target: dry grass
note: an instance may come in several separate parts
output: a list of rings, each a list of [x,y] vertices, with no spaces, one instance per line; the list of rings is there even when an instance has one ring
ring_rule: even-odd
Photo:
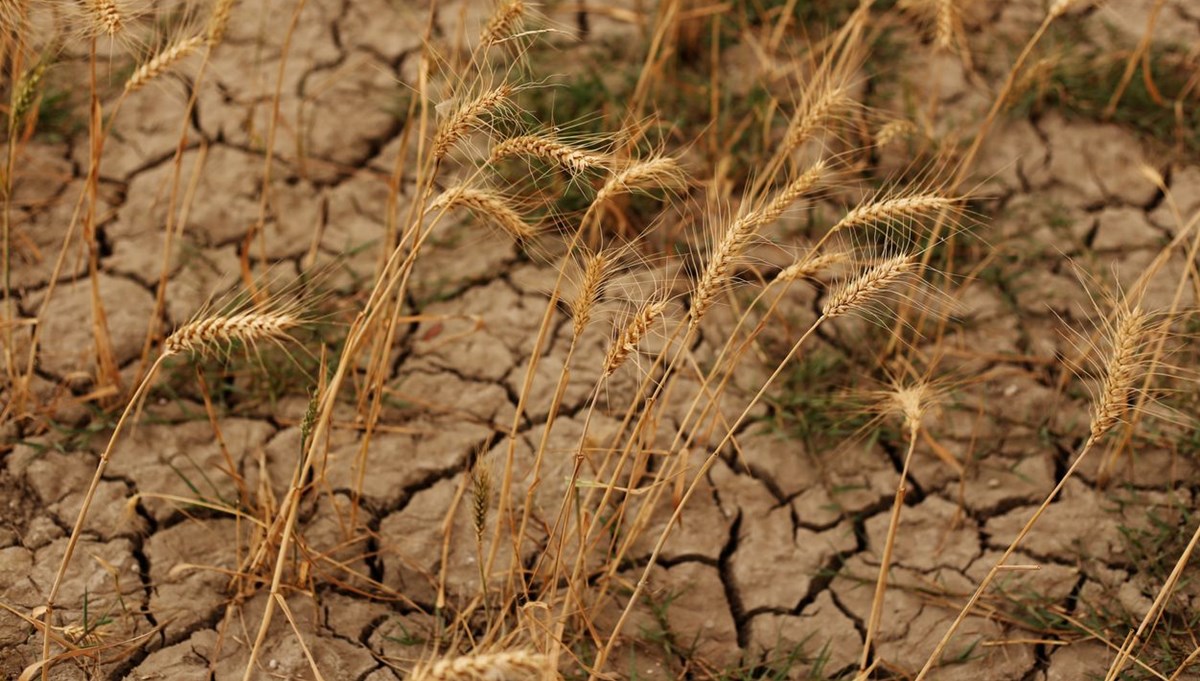
[[[251,374],[285,373],[264,363],[238,367],[233,348],[265,352],[297,343],[293,333],[316,317],[287,295],[271,294],[253,274],[292,215],[278,178],[309,183],[305,139],[285,150],[286,57],[306,4],[294,4],[273,89],[251,95],[270,106],[265,131],[252,131],[263,169],[252,190],[258,215],[235,215],[245,234],[219,246],[236,252],[248,304],[233,310],[207,310],[166,336],[169,281],[195,202],[235,200],[202,194],[200,175],[212,139],[196,141],[191,119],[207,67],[239,8],[230,0],[210,2],[204,31],[172,40],[108,89],[96,39],[148,28],[114,2],[89,0],[87,162],[76,200],[59,267],[77,252],[90,297],[95,389],[118,416],[83,495],[43,610],[29,617],[41,651],[24,676],[49,678],[54,667],[92,654],[97,669],[106,664],[96,632],[54,619],[78,605],[58,602],[72,573],[90,570],[77,551],[117,444],[170,366],[194,359],[196,371],[173,376],[171,388],[202,407],[224,458],[211,476],[233,484],[237,499],[187,498],[139,488],[128,502],[134,519],[143,500],[177,503],[200,523],[219,516],[236,519],[237,563],[228,572],[227,605],[218,636],[248,650],[242,678],[257,678],[284,622],[309,673],[322,679],[321,635],[295,609],[296,598],[353,597],[399,605],[395,612],[431,623],[434,632],[404,659],[372,651],[372,660],[416,680],[619,678],[628,648],[640,654],[651,635],[639,621],[659,593],[654,575],[691,562],[730,580],[730,555],[663,558],[680,532],[696,532],[692,513],[701,498],[743,522],[715,473],[758,477],[757,468],[735,469],[746,442],[785,410],[772,401],[785,377],[813,360],[814,346],[853,345],[857,371],[896,377],[881,409],[903,422],[901,434],[874,433],[895,446],[898,478],[879,564],[861,653],[840,671],[806,663],[816,677],[857,668],[864,679],[899,673],[879,652],[896,552],[907,541],[901,520],[926,442],[960,476],[968,469],[938,445],[935,380],[967,321],[928,315],[923,295],[960,296],[997,258],[976,242],[958,250],[959,220],[969,213],[961,186],[1032,49],[1070,3],[1056,2],[1018,59],[972,141],[947,165],[913,175],[928,178],[954,166],[951,179],[904,181],[885,191],[868,190],[879,155],[918,129],[904,120],[876,128],[859,86],[878,14],[864,2],[838,28],[789,52],[779,47],[796,3],[743,27],[769,72],[762,109],[723,111],[721,51],[731,7],[663,3],[647,27],[644,61],[603,134],[557,135],[570,121],[535,120],[530,98],[549,87],[529,73],[541,21],[522,0],[499,1],[488,18],[451,36],[428,22],[419,49],[403,58],[413,77],[397,145],[372,143],[362,168],[332,168],[336,182],[307,185],[332,194],[346,181],[378,184],[353,209],[379,218],[372,272],[355,280],[337,315],[346,323],[305,341],[304,414],[270,413],[276,422],[299,427],[299,445],[281,469],[277,452],[237,462],[222,429]],[[125,97],[177,69],[192,86],[167,176],[152,204],[165,206],[162,265],[140,365],[117,362],[100,289],[105,263],[107,215],[105,151]],[[1161,344],[1182,311],[1145,312],[1141,284],[1117,304],[1099,344],[1099,388],[1076,457],[963,605],[915,678],[927,676],[1038,521],[1103,438],[1136,428],[1151,379],[1161,375]],[[41,310],[25,321],[9,279],[13,232],[5,205],[6,417],[31,429],[38,408],[30,387],[39,376]],[[46,63],[16,30],[6,33],[3,53],[14,73],[4,194],[12,196],[23,127],[34,126]],[[461,284],[469,290],[501,284],[515,309],[444,312],[417,302],[431,294],[429,266],[450,277],[478,250],[498,252],[503,267]],[[410,538],[386,537],[382,516],[417,508],[449,481],[455,494],[439,523],[440,553],[410,578],[393,574]],[[469,455],[430,462],[378,456],[371,442],[382,433],[453,436],[457,427],[487,431]],[[678,86],[676,54],[701,55],[712,49],[705,99],[687,91],[686,111],[672,117],[662,93]],[[1196,545],[1195,536],[1113,665],[1112,679],[1140,653]],[[936,49],[965,53],[962,3],[938,0],[929,6]],[[403,393],[404,368],[413,357],[461,385],[433,402]],[[690,678],[728,678],[735,673],[690,657],[662,615],[666,658]],[[423,471],[389,503],[371,499],[374,472],[411,464]],[[507,367],[450,367],[463,341],[481,339],[477,354],[514,355]],[[761,153],[742,170],[720,139],[754,135]],[[502,416],[474,414],[475,392],[505,392]],[[318,547],[309,531],[315,520],[328,520],[342,544]],[[800,614],[786,606],[735,613],[744,639],[752,616]],[[775,479],[762,494],[781,509],[795,500]],[[607,346],[590,328],[621,308]],[[854,315],[885,322],[882,339],[860,331]],[[474,224],[497,226],[520,247],[481,236]],[[24,325],[33,328],[26,362],[13,340]],[[868,197],[837,218],[827,210],[851,196]],[[1019,362],[1061,370],[1059,358],[1019,357]],[[510,158],[540,160],[514,180]],[[213,374],[237,398],[214,399]],[[194,147],[199,160],[189,179],[182,157]],[[796,216],[797,231],[777,230],[786,214]],[[144,644],[144,631],[127,640],[131,656]],[[515,329],[489,327],[485,319],[510,319]],[[470,331],[444,333],[465,319],[476,320]],[[316,233],[309,254],[330,249]],[[714,209],[742,198],[732,216]],[[1195,220],[1164,252],[1181,247]],[[426,585],[433,595],[423,602],[411,593]],[[457,248],[449,262],[429,252]],[[870,512],[885,512],[889,489]],[[301,279],[314,278],[306,257]],[[692,136],[716,142],[702,150]]]

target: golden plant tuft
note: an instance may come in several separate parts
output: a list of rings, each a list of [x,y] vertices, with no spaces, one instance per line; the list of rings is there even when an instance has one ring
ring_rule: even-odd
[[[590,168],[601,167],[605,165],[605,158],[574,146],[536,135],[526,135],[505,140],[495,145],[491,153],[491,163],[515,156],[528,156],[538,158],[558,165],[577,175]]]
[[[262,312],[250,311],[228,315],[220,315],[197,319],[179,328],[164,341],[162,352],[164,357],[179,354],[207,355],[220,351],[228,351],[234,343],[239,342],[251,347],[264,340],[279,342],[289,337],[289,330],[300,324],[300,318],[288,312]]]
[[[1123,420],[1129,409],[1129,399],[1135,387],[1136,380],[1142,373],[1146,363],[1145,345],[1151,326],[1152,315],[1136,306],[1122,314],[1116,323],[1111,340],[1111,353],[1104,368],[1104,376],[1098,398],[1094,406],[1090,429],[1090,438],[1097,440]]]
[[[481,33],[480,43],[482,47],[487,48],[508,38],[519,29],[527,9],[524,0],[509,0],[501,5],[485,25]]]
[[[209,46],[212,47],[220,43],[223,39],[228,26],[233,6],[235,0],[217,0],[214,6],[208,23],[206,40]]]
[[[801,279],[812,278],[830,267],[850,261],[849,255],[843,252],[831,252],[833,253],[819,254],[809,253],[784,269],[778,274],[777,279],[784,282],[793,282]]]
[[[850,211],[831,229],[831,233],[855,227],[880,223],[889,224],[904,222],[942,210],[952,208],[961,202],[961,198],[949,197],[937,193],[930,192],[899,196],[871,201],[858,205]]]
[[[160,76],[189,55],[205,43],[205,38],[201,36],[192,36],[179,40],[167,47],[135,70],[125,84],[125,92],[133,92],[139,90],[152,80]]]
[[[666,305],[666,301],[658,298],[652,298],[643,304],[627,322],[607,352],[603,366],[603,376],[607,377],[614,373],[631,355],[637,352],[638,347],[656,321],[664,312]]]
[[[612,270],[614,260],[610,253],[603,251],[599,251],[589,257],[582,269],[582,276],[577,294],[571,300],[569,304],[573,325],[573,337],[577,339],[581,336],[591,319],[592,313],[603,292],[605,282]]]
[[[114,36],[124,28],[125,22],[116,0],[89,0],[88,7],[92,14],[97,26],[98,33]]]
[[[915,258],[911,255],[897,255],[865,270],[857,276],[844,282],[830,291],[829,297],[822,309],[823,316],[830,318],[844,315],[863,306],[876,298],[884,291],[912,274],[915,270]]]
[[[479,217],[487,220],[499,227],[515,239],[524,241],[536,237],[538,231],[526,222],[506,197],[488,190],[464,186],[459,186],[450,189],[437,197],[431,204],[431,209],[449,209],[457,207],[466,208]]]
[[[512,85],[504,83],[459,106],[440,125],[434,139],[433,154],[436,159],[441,159],[469,132],[477,128],[484,117],[502,110],[509,104],[514,89]]]
[[[527,679],[538,678],[550,670],[549,660],[543,655],[522,651],[507,651],[495,653],[479,653],[418,665],[409,677],[413,681],[523,681]]]
[[[595,196],[595,203],[601,204],[619,194],[639,190],[656,188],[667,189],[682,188],[686,182],[686,175],[676,159],[666,156],[657,156],[647,160],[632,163],[610,177]]]

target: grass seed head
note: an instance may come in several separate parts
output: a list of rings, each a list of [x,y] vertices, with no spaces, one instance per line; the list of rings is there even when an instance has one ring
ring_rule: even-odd
[[[636,353],[641,342],[648,334],[652,326],[665,310],[666,301],[658,298],[651,298],[640,307],[634,315],[630,318],[609,349],[606,355],[603,367],[603,374],[606,378],[616,371],[631,355]]]
[[[685,185],[686,175],[675,158],[664,156],[657,156],[647,160],[632,163],[610,177],[595,196],[595,203],[600,204],[619,194],[641,190],[658,188],[665,189],[678,189]]]
[[[431,204],[431,209],[436,209],[461,207],[499,227],[513,238],[520,241],[530,240],[537,236],[537,230],[526,221],[506,197],[489,190],[464,186],[459,186],[450,189],[437,197]]]
[[[523,681],[530,679],[539,678],[549,670],[549,660],[543,655],[522,651],[507,651],[495,653],[479,653],[418,665],[413,671],[410,677],[411,681]]]
[[[605,164],[605,158],[573,146],[536,135],[527,135],[504,140],[493,147],[490,160],[494,162],[516,156],[527,156],[541,159],[559,166],[577,175],[590,168],[601,167]]]
[[[232,345],[239,342],[247,346],[255,346],[258,342],[266,340],[280,342],[289,337],[289,331],[300,323],[300,318],[288,312],[262,312],[250,311],[235,314],[204,317],[185,324],[167,337],[163,345],[163,355],[189,354],[205,356],[218,352],[228,351]]]
[[[435,158],[441,159],[469,132],[477,128],[485,117],[503,111],[509,104],[514,88],[510,84],[504,83],[499,86],[485,92],[455,109],[440,125],[434,139],[433,152]]]
[[[1099,395],[1093,409],[1089,436],[1095,441],[1123,420],[1129,409],[1129,399],[1135,388],[1136,381],[1144,372],[1147,358],[1145,350],[1153,316],[1137,306],[1124,312],[1118,320],[1112,333],[1110,355],[1104,367],[1104,374]]]
[[[164,49],[134,71],[125,84],[125,92],[133,92],[139,90],[152,80],[164,73],[204,44],[206,38],[201,36],[191,36],[179,40]]]
[[[527,9],[523,0],[508,0],[500,5],[484,27],[481,33],[480,43],[485,48],[489,47],[508,38],[519,29]]]
[[[880,296],[884,291],[913,273],[915,269],[915,257],[910,255],[900,255],[888,259],[863,271],[857,276],[844,282],[830,291],[829,297],[822,309],[823,316],[831,318],[844,315],[863,306]]]
[[[591,320],[592,313],[603,292],[605,282],[611,271],[615,261],[609,252],[599,251],[588,258],[582,270],[582,276],[577,294],[569,303],[573,325],[573,338],[579,338]]]

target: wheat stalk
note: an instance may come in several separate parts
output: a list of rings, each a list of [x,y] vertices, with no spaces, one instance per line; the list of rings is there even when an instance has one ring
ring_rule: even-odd
[[[136,69],[126,82],[125,87],[125,92],[134,92],[145,86],[149,82],[164,73],[199,47],[204,44],[206,38],[199,36],[193,36],[179,40],[156,55],[144,64]]]
[[[610,254],[604,251],[600,251],[588,258],[583,270],[583,274],[577,294],[569,303],[573,324],[573,337],[577,339],[581,336],[590,321],[593,309],[602,294],[605,280],[610,272],[614,261]]]
[[[536,157],[559,165],[576,174],[580,173],[589,168],[603,166],[605,162],[604,158],[573,146],[535,135],[527,135],[504,140],[493,147],[491,155],[491,163],[510,157],[520,155]]]
[[[871,201],[857,206],[846,214],[829,232],[833,233],[857,226],[885,222],[890,223],[903,221],[944,209],[950,208],[959,203],[961,199],[943,196],[936,193],[921,193]]]
[[[497,11],[489,20],[481,33],[480,43],[482,47],[486,48],[509,37],[519,25],[523,18],[526,11],[526,6],[523,0],[510,0],[499,7]]]
[[[1112,351],[1104,370],[1104,377],[1099,397],[1094,405],[1090,429],[1090,437],[1097,440],[1123,419],[1129,408],[1129,398],[1143,366],[1145,358],[1144,349],[1151,318],[1150,314],[1136,306],[1121,316],[1117,323],[1112,338]]]
[[[543,655],[521,651],[509,651],[496,653],[480,653],[419,665],[414,669],[409,677],[411,681],[524,681],[538,676],[549,670],[548,659]]]
[[[509,101],[514,89],[510,84],[505,83],[484,93],[460,106],[445,120],[436,133],[433,146],[434,157],[438,159],[444,157],[465,134],[476,127],[483,117],[504,107]]]
[[[180,327],[165,340],[163,346],[163,356],[187,353],[206,355],[218,348],[227,348],[237,341],[251,346],[262,340],[280,341],[288,337],[288,330],[300,324],[300,318],[289,313],[257,312],[252,311],[228,315],[221,315],[199,319]]]
[[[599,205],[618,194],[651,187],[668,188],[683,187],[685,180],[685,174],[675,158],[664,156],[657,156],[648,160],[632,163],[609,178],[596,195],[595,203]]]
[[[606,355],[603,366],[603,376],[608,377],[617,370],[628,358],[632,354],[636,352],[641,341],[648,333],[653,324],[662,315],[667,301],[653,298],[643,304],[628,321],[617,338],[610,347]]]
[[[492,191],[472,187],[460,186],[448,190],[436,198],[431,205],[432,209],[464,207],[479,217],[489,220],[517,240],[529,240],[537,235],[536,229],[527,223],[506,198]]]
[[[843,283],[832,290],[822,310],[823,316],[830,318],[840,316],[860,307],[874,299],[883,291],[906,277],[914,271],[915,258],[910,255],[900,255],[888,259],[875,266],[868,268],[854,278]]]

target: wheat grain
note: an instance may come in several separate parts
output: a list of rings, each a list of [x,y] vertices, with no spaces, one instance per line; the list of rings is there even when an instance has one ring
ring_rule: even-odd
[[[484,116],[499,111],[507,105],[514,90],[512,86],[506,83],[484,93],[460,106],[449,115],[437,131],[433,146],[434,157],[439,159],[445,156],[467,132],[476,128]]]
[[[555,163],[576,174],[580,173],[589,168],[603,166],[605,161],[602,157],[570,145],[534,135],[529,135],[507,139],[494,146],[491,155],[492,162],[519,155],[531,156]]]
[[[632,163],[619,172],[611,176],[596,195],[595,203],[600,204],[620,193],[625,193],[640,189],[655,188],[681,188],[685,182],[685,175],[675,158],[664,156],[657,156],[648,160]]]
[[[136,91],[143,87],[150,81],[164,73],[199,47],[204,44],[205,38],[200,36],[192,36],[178,41],[163,50],[133,72],[125,85],[125,92],[131,92]]]
[[[519,26],[526,11],[526,6],[523,0],[510,0],[499,7],[497,11],[488,21],[481,34],[480,43],[485,49],[509,37]]]
[[[409,678],[413,681],[524,681],[545,673],[549,668],[548,659],[543,655],[521,651],[509,651],[497,653],[480,653],[419,665],[413,671]]]
[[[583,268],[583,274],[577,294],[569,303],[573,324],[573,337],[577,339],[581,336],[590,321],[594,307],[603,292],[604,284],[614,261],[608,252],[600,251],[588,258],[586,264]]]
[[[1090,430],[1091,439],[1098,439],[1123,419],[1129,408],[1129,398],[1134,388],[1134,383],[1143,369],[1145,357],[1144,347],[1152,316],[1136,306],[1131,310],[1127,311],[1117,322],[1112,338],[1111,354],[1104,369],[1104,376],[1098,400],[1094,406]]]
[[[537,234],[536,229],[527,223],[505,197],[491,191],[472,187],[460,186],[448,190],[436,198],[431,205],[431,209],[462,207],[467,209],[477,216],[490,221],[518,240],[526,240],[534,238]]]
[[[616,371],[632,354],[636,353],[639,345],[655,322],[662,314],[666,305],[666,300],[652,298],[643,304],[628,321],[617,338],[610,347],[606,355],[603,366],[603,374],[606,378]]]
[[[915,258],[910,255],[898,255],[865,270],[853,279],[846,281],[831,291],[829,297],[822,310],[823,315],[830,318],[840,316],[859,308],[879,296],[881,292],[903,279],[914,271]]]
[[[163,356],[187,353],[206,355],[219,349],[228,349],[234,342],[241,342],[247,345],[254,345],[261,340],[279,341],[288,337],[288,331],[300,323],[299,317],[289,313],[251,312],[214,316],[195,320],[179,328],[163,342]]]
[[[950,208],[959,203],[960,199],[933,193],[920,193],[872,201],[857,206],[846,214],[830,231],[834,233],[844,229],[870,224],[903,222],[939,210]]]

